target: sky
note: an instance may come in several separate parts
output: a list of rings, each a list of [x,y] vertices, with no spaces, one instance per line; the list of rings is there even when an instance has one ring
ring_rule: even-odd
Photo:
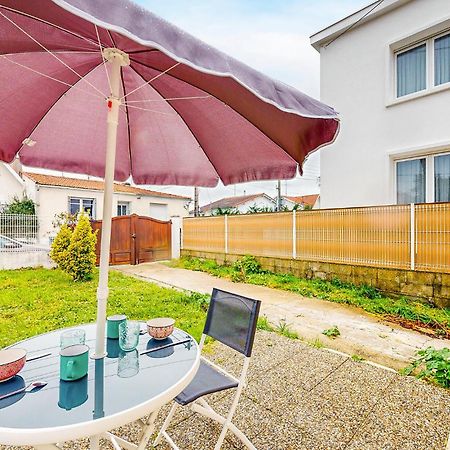
[[[208,43],[272,77],[280,80],[315,98],[320,98],[320,60],[318,52],[312,48],[309,42],[309,36],[370,3],[371,0],[179,0],[136,0],[139,4]],[[320,192],[320,168],[319,153],[312,155],[304,165],[304,177],[282,182],[282,194],[301,195]],[[221,185],[215,188],[200,188],[200,205],[228,196],[264,192],[274,197],[276,193],[276,181],[239,184],[225,187]],[[193,188],[158,186],[151,187],[163,191],[193,196]]]

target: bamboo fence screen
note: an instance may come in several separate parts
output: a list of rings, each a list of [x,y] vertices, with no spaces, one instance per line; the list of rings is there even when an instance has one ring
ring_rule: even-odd
[[[188,250],[287,258],[369,266],[442,272],[450,273],[450,203],[403,205],[289,212],[192,218],[186,218],[183,222],[183,248]]]

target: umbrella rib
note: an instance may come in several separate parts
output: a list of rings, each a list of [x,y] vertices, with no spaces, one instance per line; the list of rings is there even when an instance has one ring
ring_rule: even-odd
[[[173,65],[167,69],[157,75],[151,79],[140,86],[131,91],[125,96],[124,96],[119,100],[123,101],[123,99],[133,93],[147,85],[148,85],[163,75],[167,73],[172,69],[176,67],[182,63],[178,62],[177,63]]]
[[[91,44],[95,44],[96,45],[95,41],[93,41],[90,39],[77,33],[55,24],[22,11],[17,10],[13,8],[2,5],[0,5],[0,8],[10,11],[22,16],[30,18],[37,21],[51,26],[78,38],[79,38],[88,42]]]
[[[104,98],[105,96],[98,88],[91,83],[85,79],[78,73],[55,54],[53,53],[37,40],[21,27],[8,17],[0,11],[0,15],[3,17],[28,37],[32,40],[38,45],[51,55],[76,75],[82,80],[92,87],[95,90]]]
[[[4,55],[0,55],[0,57],[8,61],[9,62],[19,66],[32,72],[49,79],[65,85],[71,88],[79,90],[84,93],[93,97],[98,98],[105,99],[105,96],[101,96],[96,94],[92,92],[86,91],[83,89],[76,86],[76,83],[73,85],[43,73],[31,68],[11,59]]]
[[[110,90],[110,93],[112,93],[112,88],[110,79],[104,56],[102,50],[103,50],[103,46],[101,43],[100,37],[99,35],[98,28],[96,24],[94,24],[95,29],[98,41],[98,43],[100,50],[102,61],[102,63],[104,67]]]
[[[179,97],[167,98],[163,98],[163,100],[150,99],[138,100],[130,100],[124,103],[128,104],[132,103],[155,102],[162,102],[180,100],[204,99],[212,98],[212,95],[207,94],[209,95],[201,96],[197,96]]]
[[[130,105],[127,103],[122,103],[122,105],[128,108],[132,108],[144,111],[157,113],[160,114],[168,116],[175,116],[178,114],[169,113],[161,111],[144,108],[138,106]]]

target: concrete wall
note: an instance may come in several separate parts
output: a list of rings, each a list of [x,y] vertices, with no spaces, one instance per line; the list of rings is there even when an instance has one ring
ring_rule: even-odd
[[[0,270],[15,269],[30,267],[44,267],[49,268],[54,267],[54,264],[49,257],[47,251],[31,251],[29,252],[0,252]]]
[[[321,65],[321,99],[335,108],[341,115],[341,132],[335,143],[321,150],[321,208],[328,208],[368,205],[379,205],[396,203],[395,191],[394,160],[407,156],[420,156],[428,153],[450,151],[450,128],[449,124],[450,82],[433,91],[394,100],[394,52],[397,48],[433,34],[439,29],[448,29],[450,24],[450,0],[413,0],[386,14],[349,31],[320,51]]]
[[[94,191],[79,189],[72,189],[42,186],[38,186],[35,190],[33,197],[38,205],[37,212],[40,223],[40,241],[48,244],[50,236],[54,236],[55,232],[52,223],[56,214],[68,211],[68,201],[69,197],[94,198],[96,203],[95,214],[95,219],[101,220],[103,212],[103,193],[100,191]],[[170,217],[175,216],[184,217],[188,215],[188,211],[184,206],[187,200],[159,197],[143,196],[139,197],[133,194],[115,193],[113,200],[113,216],[117,215],[117,202],[130,202],[130,213],[145,216],[149,216],[151,212],[150,204],[155,204],[157,203],[167,205],[168,216],[165,220],[170,220]],[[29,188],[31,193],[33,188]]]
[[[450,307],[450,274],[381,268],[340,264],[267,257],[256,257],[264,269],[277,273],[289,273],[301,278],[311,279],[316,278],[327,280],[337,279],[357,285],[366,285],[374,287],[388,295],[395,296],[404,296],[433,304],[440,307]],[[226,262],[232,263],[243,256],[220,253],[202,252],[190,250],[181,250],[182,255],[214,260],[221,264]]]

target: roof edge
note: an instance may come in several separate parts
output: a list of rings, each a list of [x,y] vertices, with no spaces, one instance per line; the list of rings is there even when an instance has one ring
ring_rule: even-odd
[[[380,3],[380,0],[377,0],[347,16],[319,31],[310,36],[310,43],[319,53],[321,47],[335,38],[349,27],[354,29],[403,5],[413,0],[385,0]],[[357,21],[358,25],[354,25]]]

